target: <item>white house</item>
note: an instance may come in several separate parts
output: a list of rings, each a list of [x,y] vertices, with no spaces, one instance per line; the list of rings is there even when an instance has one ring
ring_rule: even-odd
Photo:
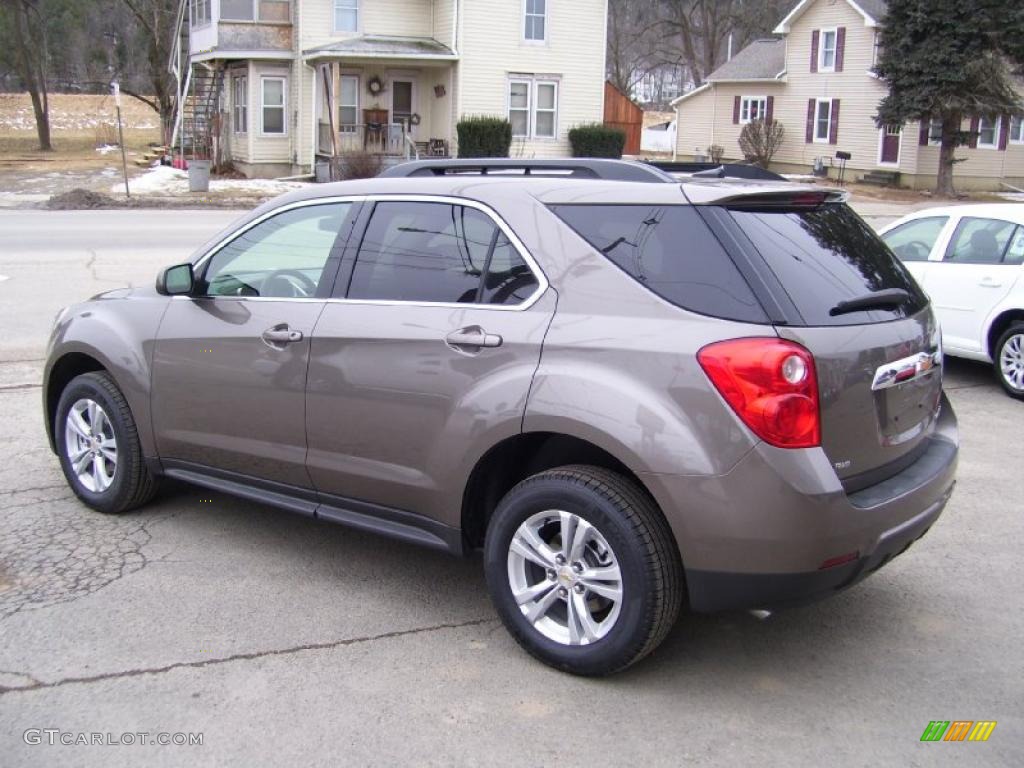
[[[462,115],[506,115],[514,128],[512,154],[529,157],[569,155],[568,130],[576,124],[602,120],[606,38],[606,0],[329,0],[182,0],[182,24],[188,28],[187,62],[183,55],[182,82],[191,74],[179,132],[197,153],[218,152],[248,176],[279,176],[311,172],[318,160],[366,152],[393,158],[456,153],[455,124]]]
[[[850,153],[849,175],[896,176],[901,184],[918,188],[934,187],[938,165],[938,126],[915,124],[877,127],[874,120],[878,104],[887,92],[886,86],[872,71],[877,58],[879,30],[887,11],[886,0],[799,0],[774,31],[778,37],[757,40],[711,74],[703,85],[672,102],[677,112],[677,155],[685,159],[708,153],[709,146],[722,146],[726,159],[742,159],[737,140],[745,123],[767,117],[782,122],[786,137],[772,164],[774,169],[789,172],[807,172],[817,159],[827,166],[837,165],[836,151]],[[997,189],[1002,182],[1024,187],[1024,121],[1021,116],[1006,115],[993,119],[977,116],[964,119],[963,130],[972,132],[971,146],[958,148],[955,182],[959,188]]]

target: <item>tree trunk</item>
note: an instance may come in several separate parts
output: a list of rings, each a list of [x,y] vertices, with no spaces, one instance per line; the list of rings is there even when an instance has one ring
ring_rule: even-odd
[[[35,116],[38,139],[41,151],[52,151],[45,74],[45,46],[36,44],[32,39],[30,24],[28,17],[28,9],[23,0],[14,0],[14,36],[17,47],[19,73],[26,88],[29,92]]]
[[[953,184],[953,169],[955,162],[955,150],[958,145],[961,122],[961,114],[945,115],[942,122],[941,142],[937,172],[937,179],[935,191],[937,195],[945,197],[954,197],[956,193]]]

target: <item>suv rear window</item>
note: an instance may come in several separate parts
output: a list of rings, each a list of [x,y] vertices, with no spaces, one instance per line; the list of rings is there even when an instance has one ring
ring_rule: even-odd
[[[731,210],[731,214],[778,279],[807,326],[849,325],[897,319],[915,314],[927,305],[927,299],[910,274],[880,238],[846,204],[828,203],[813,209],[799,210]],[[907,291],[912,298],[897,308],[872,309],[831,316],[829,311],[840,302],[893,287]]]
[[[608,204],[592,205],[551,205],[551,210],[596,249],[633,278],[664,299],[682,308],[706,315],[754,323],[765,323],[769,320],[759,302],[727,253],[692,206],[675,205],[665,206]]]

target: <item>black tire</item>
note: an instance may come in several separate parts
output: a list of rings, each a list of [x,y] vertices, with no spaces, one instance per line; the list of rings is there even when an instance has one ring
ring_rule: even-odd
[[[76,377],[64,388],[57,406],[54,427],[55,442],[62,470],[69,485],[78,498],[95,510],[110,514],[127,512],[144,504],[152,498],[156,489],[156,480],[146,466],[133,416],[126,400],[110,375],[105,372],[91,372]],[[99,493],[85,487],[74,471],[68,454],[65,430],[69,412],[75,403],[84,398],[91,399],[101,406],[108,419],[117,443],[117,460],[110,486]]]
[[[489,523],[484,550],[485,573],[491,599],[506,627],[524,649],[543,663],[571,673],[590,676],[608,675],[628,667],[655,649],[675,624],[683,600],[684,584],[682,566],[675,540],[663,515],[646,493],[620,474],[595,466],[573,465],[545,471],[520,482],[502,498]],[[622,598],[619,616],[604,636],[586,645],[563,644],[541,633],[524,615],[516,601],[509,577],[509,552],[512,539],[520,525],[539,512],[558,510],[573,513],[597,528],[612,549],[621,571]]]
[[[1024,322],[1017,321],[1011,324],[998,340],[995,348],[994,361],[994,368],[997,379],[1006,392],[1011,396],[1018,399],[1024,399],[1024,387],[1018,387],[1006,377],[1002,367],[1002,358],[1007,346],[1014,340],[1018,354],[1024,354]]]

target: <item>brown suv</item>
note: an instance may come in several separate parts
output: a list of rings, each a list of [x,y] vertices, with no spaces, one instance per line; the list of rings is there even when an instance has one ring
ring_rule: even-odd
[[[942,392],[940,335],[926,296],[885,246],[835,192],[771,181],[677,180],[646,166],[609,161],[448,161],[398,166],[382,178],[312,187],[269,202],[158,278],[156,288],[114,290],[61,312],[51,337],[44,387],[45,424],[69,484],[85,503],[103,512],[122,513],[147,501],[161,475],[459,554],[482,548],[488,588],[505,624],[529,653],[576,674],[604,674],[623,668],[650,652],[670,630],[684,601],[695,611],[777,607],[834,593],[882,566],[929,530],[951,495],[958,450],[956,419]]]

